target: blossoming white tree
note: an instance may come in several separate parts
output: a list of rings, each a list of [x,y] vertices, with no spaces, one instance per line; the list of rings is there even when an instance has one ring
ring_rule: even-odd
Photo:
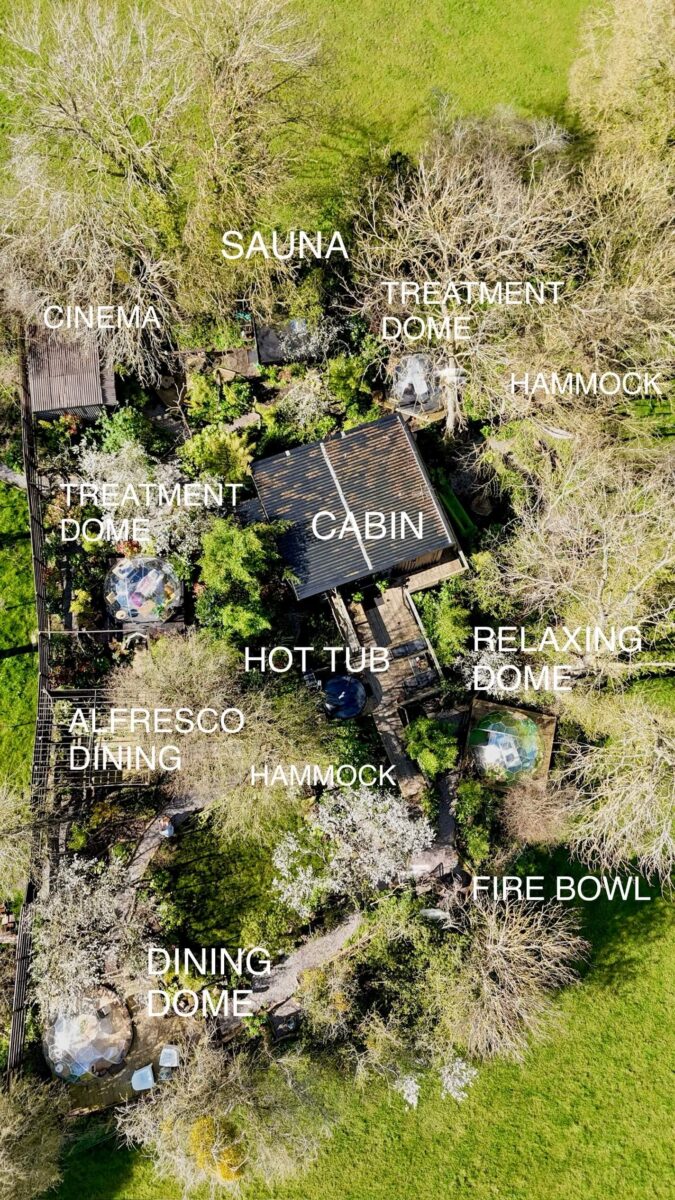
[[[100,984],[112,968],[133,970],[141,965],[143,937],[154,910],[151,902],[145,898],[135,904],[127,889],[125,868],[119,860],[102,869],[94,863],[76,857],[69,863],[62,866],[49,895],[37,901],[35,906],[33,971],[34,993],[45,1020],[56,1004],[62,1010],[77,1004],[80,997]]]
[[[301,430],[309,428],[328,413],[330,409],[330,397],[318,370],[309,370],[303,378],[293,383],[277,406],[277,415],[288,424]]]
[[[284,902],[304,917],[308,917],[328,895],[348,895],[354,897],[373,891],[381,884],[391,884],[404,872],[411,859],[427,847],[433,839],[431,826],[425,817],[413,819],[405,802],[394,794],[363,787],[323,797],[308,818],[306,828],[302,835],[287,834],[275,850],[274,861],[277,873],[274,884]]]
[[[153,552],[162,555],[172,551],[186,558],[201,549],[201,538],[213,516],[209,506],[190,508],[170,500],[184,479],[175,462],[162,463],[151,457],[139,443],[130,441],[117,450],[109,452],[84,444],[79,456],[79,465],[82,478],[91,482],[103,480],[114,488],[119,501],[103,508],[103,518],[119,522],[123,518],[142,518],[146,523],[150,539],[142,547],[145,552]],[[139,508],[133,501],[134,493],[145,501],[147,485],[149,501]]]

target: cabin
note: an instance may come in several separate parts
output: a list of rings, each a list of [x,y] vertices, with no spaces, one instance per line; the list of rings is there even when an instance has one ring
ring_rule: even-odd
[[[25,367],[30,409],[34,418],[42,419],[72,413],[91,419],[96,418],[104,409],[113,407],[116,403],[114,376],[112,369],[103,366],[95,337],[84,335],[76,337],[43,329],[32,328],[27,331],[25,342]]]
[[[300,601],[372,577],[385,575],[410,579],[425,569],[436,568],[433,583],[465,569],[466,564],[448,516],[434,490],[411,433],[402,418],[395,413],[327,440],[302,446],[254,463],[252,476],[267,519],[290,524],[280,543],[281,551],[293,575],[293,588]],[[423,586],[432,586],[431,578]]]
[[[389,668],[381,674],[363,673],[370,697],[367,710],[371,713],[403,794],[415,802],[427,784],[404,750],[404,731],[411,712],[419,712],[439,694],[441,671],[414,603],[413,594],[465,570],[467,564],[450,520],[431,483],[409,427],[397,413],[325,440],[287,451],[253,464],[253,477],[266,518],[288,524],[279,542],[298,601],[325,594],[346,646],[357,653],[360,648],[387,647]]]

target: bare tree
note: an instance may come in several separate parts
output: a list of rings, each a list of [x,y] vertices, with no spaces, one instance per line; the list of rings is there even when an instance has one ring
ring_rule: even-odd
[[[284,5],[265,6],[258,0],[207,0],[202,4],[123,10],[77,0],[70,5],[47,8],[38,4],[18,21],[6,21],[4,32],[9,50],[7,84],[11,155],[0,200],[0,255],[7,306],[30,320],[39,320],[46,304],[107,305],[156,310],[157,323],[98,331],[108,361],[122,361],[142,375],[156,375],[179,318],[219,310],[223,299],[241,293],[242,271],[221,269],[219,240],[226,220],[253,223],[252,196],[260,205],[282,176],[270,147],[272,117],[281,106],[285,83],[308,63],[312,50],[293,33],[294,25]],[[262,258],[262,266],[245,268],[252,277],[269,275],[269,264]]]
[[[388,314],[403,316],[410,311],[432,317],[471,314],[470,336],[451,347],[466,375],[464,405],[494,422],[531,415],[574,430],[577,412],[625,413],[625,396],[595,395],[591,406],[584,394],[551,395],[540,389],[511,387],[511,377],[559,374],[648,369],[670,379],[672,359],[669,326],[673,303],[673,218],[667,139],[670,79],[675,52],[666,0],[631,7],[629,0],[614,0],[614,43],[609,54],[599,35],[578,75],[578,104],[599,134],[594,151],[578,163],[567,151],[568,136],[549,120],[524,121],[504,111],[478,122],[441,114],[436,133],[416,164],[387,164],[371,185],[356,217],[353,251],[355,307],[376,325]],[[531,279],[564,281],[556,301],[511,307],[502,304],[412,299],[395,287],[388,296],[387,282],[440,285],[441,294],[450,282],[480,284]],[[583,91],[588,70],[599,73],[598,90]],[[633,29],[642,60],[632,81]],[[648,116],[654,96],[660,117],[652,134]],[[628,93],[635,118],[627,120],[623,98]],[[620,83],[607,84],[621,58]]]
[[[143,968],[143,941],[154,913],[153,903],[145,896],[130,907],[125,868],[121,862],[115,860],[108,868],[75,857],[71,862],[62,866],[49,896],[38,899],[35,906],[33,977],[35,994],[45,1022],[57,1005],[60,1010],[76,1009],[81,996],[97,987],[113,970],[130,977]]]
[[[568,168],[556,160],[540,177],[523,173],[523,159],[534,154],[541,134],[538,127],[506,118],[498,121],[460,120],[438,134],[425,149],[417,167],[403,167],[374,181],[356,221],[353,260],[359,306],[366,315],[377,318],[397,310],[396,303],[389,307],[383,281],[396,280],[436,283],[522,279],[533,275],[555,277],[560,253],[579,227],[579,214],[574,195],[567,186]],[[452,301],[439,308],[445,314],[457,312]],[[407,312],[399,297],[398,312]]]
[[[543,785],[540,781],[525,780],[511,785],[505,792],[502,810],[502,817],[508,833],[515,842],[543,846],[559,844],[567,840],[573,807],[569,799],[558,790]]]
[[[238,732],[209,734],[196,730],[180,739],[181,768],[164,777],[170,793],[191,798],[196,808],[209,808],[224,835],[240,832],[262,837],[278,826],[279,814],[299,802],[306,789],[301,785],[265,785],[251,781],[252,768],[257,772],[271,771],[280,764],[302,767],[308,762],[328,765],[328,727],[310,694],[304,690],[277,689],[269,682],[256,683],[241,672],[238,655],[220,641],[205,634],[193,634],[185,638],[163,638],[146,651],[138,651],[129,665],[118,670],[112,678],[110,696],[116,707],[143,704],[149,708],[192,709],[195,714],[207,706],[217,713],[236,708],[243,717],[243,726],[235,715],[228,722]],[[176,734],[135,735],[156,744],[175,743]]]
[[[646,0],[637,6],[630,0],[610,0],[610,3],[594,7],[586,18],[582,32],[582,48],[570,72],[570,100],[587,125],[595,130],[603,144],[635,147],[648,152],[667,146],[672,130],[672,98],[661,84],[675,73],[675,32],[669,0]]]
[[[24,1076],[14,1081],[10,1090],[0,1090],[0,1200],[34,1200],[59,1183],[61,1178],[59,1159],[64,1135],[62,1120],[65,1108],[65,1095],[58,1085],[47,1085]]]
[[[437,972],[433,963],[423,986],[429,995],[432,1040],[442,1047],[454,1043],[464,1046],[469,1054],[480,1058],[501,1057],[521,1059],[531,1036],[541,1034],[552,1011],[547,994],[576,980],[574,964],[585,956],[587,945],[579,935],[576,914],[554,903],[498,902],[483,899],[466,903],[451,910],[452,926],[464,936],[464,948],[454,973]]]
[[[118,1112],[118,1127],[130,1145],[138,1145],[150,1154],[159,1174],[176,1179],[186,1195],[203,1186],[211,1197],[224,1190],[238,1192],[250,1179],[262,1184],[287,1176],[313,1157],[326,1127],[309,1084],[305,1063],[297,1056],[287,1055],[274,1059],[262,1054],[228,1053],[203,1037],[192,1049],[172,1080],[133,1105]]]
[[[571,714],[581,721],[598,745],[568,743],[564,748],[568,759],[557,777],[562,799],[571,814],[569,841],[578,856],[598,870],[624,870],[636,865],[646,876],[668,881],[675,866],[675,831],[672,820],[675,809],[675,719],[666,706],[649,705],[646,698],[635,692],[613,697],[601,694],[572,696],[568,705]]]
[[[675,482],[670,454],[658,450],[641,455],[618,450],[602,440],[584,447],[571,443],[571,449],[543,466],[534,491],[520,504],[513,537],[498,552],[504,590],[512,595],[525,613],[552,614],[565,624],[608,627],[655,626],[667,619],[675,569]],[[609,671],[619,654],[603,648],[598,653],[582,654],[582,667]]]

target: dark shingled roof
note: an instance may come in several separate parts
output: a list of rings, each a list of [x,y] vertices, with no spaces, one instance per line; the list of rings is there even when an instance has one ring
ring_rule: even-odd
[[[93,336],[73,338],[39,329],[30,329],[26,338],[26,373],[32,413],[36,416],[69,412],[82,412],[86,415],[95,415],[105,405],[110,406],[116,404],[113,372],[102,368],[96,341]]]
[[[298,598],[306,598],[360,579],[385,572],[398,564],[457,545],[453,530],[434,492],[409,430],[397,414],[349,431],[339,437],[299,447],[253,464],[254,480],[268,519],[291,522],[291,526],[281,539],[282,553],[297,578],[293,586]],[[418,538],[408,529],[404,538],[387,536],[381,539],[360,539],[350,532],[340,541],[337,534],[348,511],[353,513],[361,532],[365,512],[383,512],[389,528],[389,513],[407,512],[417,524],[417,513],[423,513],[423,538]],[[336,538],[322,541],[312,533],[312,518],[324,509],[335,514]]]

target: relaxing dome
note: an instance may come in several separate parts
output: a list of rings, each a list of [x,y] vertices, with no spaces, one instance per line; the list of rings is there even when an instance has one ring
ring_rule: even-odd
[[[55,1074],[62,1080],[73,1083],[86,1074],[99,1074],[123,1062],[130,1048],[133,1036],[133,1027],[128,1008],[111,989],[103,987],[90,995],[83,996],[76,1012],[59,1012],[45,1033],[44,1042],[45,1055]]]
[[[508,782],[533,772],[542,760],[543,750],[541,735],[536,723],[529,717],[505,709],[491,711],[480,719],[469,734],[469,746],[478,770],[488,779],[498,782]]]
[[[117,620],[141,624],[167,621],[180,605],[182,598],[182,586],[170,564],[156,557],[136,556],[131,558],[122,558],[115,564],[106,577],[105,586],[105,596],[110,614]]]

